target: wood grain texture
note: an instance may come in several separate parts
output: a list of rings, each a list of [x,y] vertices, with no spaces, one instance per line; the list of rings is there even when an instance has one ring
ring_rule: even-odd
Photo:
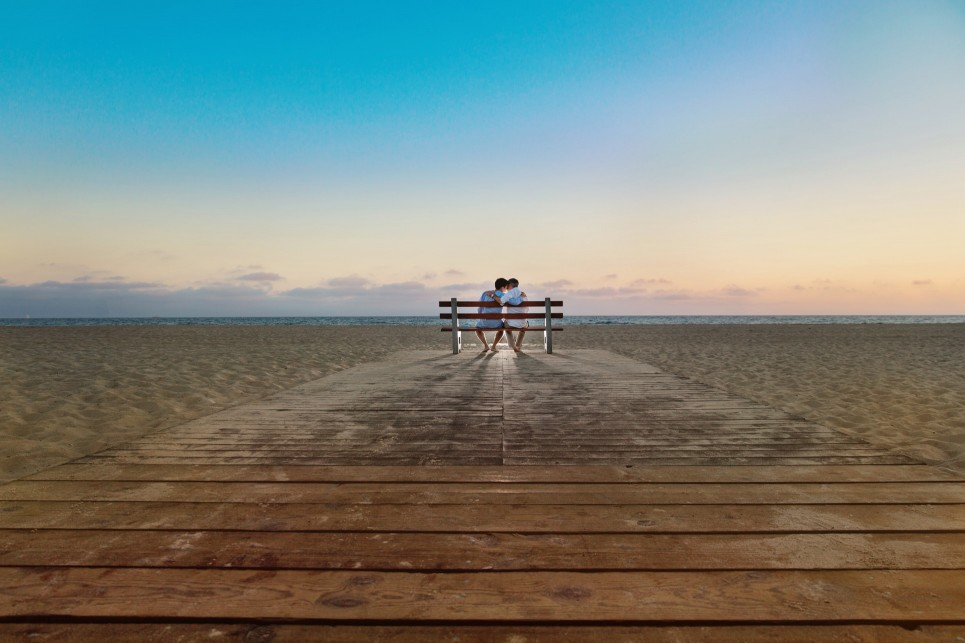
[[[412,482],[590,483],[631,484],[641,482],[664,483],[753,483],[906,482],[961,481],[955,474],[924,465],[822,466],[769,466],[747,467],[721,466],[688,466],[639,468],[620,466],[472,466],[437,467],[293,466],[245,465],[203,466],[189,464],[173,465],[129,464],[81,464],[70,463],[28,476],[22,480],[106,480],[282,482]]]
[[[965,596],[965,570],[894,571],[750,571],[598,572],[591,574],[572,572],[501,572],[445,573],[137,568],[0,568],[0,597],[4,616],[50,615],[93,618],[112,617],[180,618],[264,618],[330,620],[419,620],[549,622],[583,621],[652,622],[711,621],[808,622],[913,620],[924,624],[961,620]]]
[[[332,569],[418,571],[532,570],[551,571],[572,570],[819,569],[965,569],[965,533],[757,534],[569,534],[381,532],[183,531],[87,529],[79,530],[0,530],[0,566],[213,567],[256,569]]]
[[[965,530],[965,505],[893,505],[630,505],[421,505],[273,503],[215,503],[184,500],[167,502],[0,501],[0,512],[5,527],[21,529],[84,529],[93,528],[207,530],[216,529],[270,531],[429,531],[538,533],[627,532],[664,533],[763,533],[818,532],[868,533],[886,531],[907,531],[952,532]]]
[[[324,641],[328,643],[357,643],[364,641],[379,643],[423,643],[430,641],[469,643],[712,643],[745,643],[749,641],[762,641],[770,643],[813,643],[817,641],[840,641],[850,643],[910,642],[925,643],[947,643],[965,640],[965,626],[945,625],[918,626],[834,624],[814,625],[787,624],[783,625],[612,625],[487,625],[432,624],[377,625],[242,622],[200,623],[143,622],[133,623],[46,623],[42,622],[0,623],[0,639],[40,641],[62,640],[77,641],[108,641],[122,643],[241,641],[248,643],[303,643],[307,641]]]

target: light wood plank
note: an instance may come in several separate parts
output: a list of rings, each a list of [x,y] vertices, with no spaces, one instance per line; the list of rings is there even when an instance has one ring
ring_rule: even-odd
[[[291,532],[64,530],[0,530],[0,566],[82,566],[192,568],[398,570],[403,571],[545,570],[685,570],[836,569],[965,569],[965,533],[807,534],[730,535],[630,534],[581,534],[338,532],[311,533]]]

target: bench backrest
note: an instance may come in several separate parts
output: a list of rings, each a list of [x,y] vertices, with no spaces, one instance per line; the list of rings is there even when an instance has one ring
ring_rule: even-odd
[[[514,312],[502,312],[503,305],[495,301],[466,301],[453,298],[449,301],[439,301],[440,308],[449,308],[448,312],[440,313],[440,319],[450,321],[450,326],[441,330],[452,330],[454,351],[457,352],[457,334],[460,329],[458,325],[461,319],[468,320],[489,319],[493,320],[512,319],[520,319],[544,320],[544,326],[534,328],[534,330],[546,330],[547,352],[552,352],[552,319],[563,319],[563,313],[557,309],[561,309],[563,305],[562,300],[554,300],[547,298],[541,301],[529,301],[506,307]],[[493,312],[476,312],[480,308],[494,308]],[[459,308],[471,308],[473,312],[460,312]]]

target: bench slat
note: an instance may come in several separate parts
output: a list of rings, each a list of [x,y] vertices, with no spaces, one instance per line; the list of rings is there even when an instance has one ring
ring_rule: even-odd
[[[488,331],[506,330],[513,331],[537,331],[541,332],[547,329],[543,326],[530,326],[525,328],[515,328],[511,327],[497,328],[480,328],[478,329],[474,327],[460,327],[456,330],[463,332],[469,332],[477,330]],[[562,327],[552,326],[552,332],[562,331],[566,329]],[[440,330],[444,332],[452,332],[452,327],[442,327]]]
[[[501,307],[502,305],[494,301],[490,302],[472,301],[456,301],[457,307]],[[545,307],[545,301],[542,300],[538,301],[525,301],[512,307]],[[451,301],[440,301],[439,306],[443,308],[451,308]],[[563,301],[550,301],[551,307],[563,307]]]
[[[542,313],[508,313],[504,314],[498,313],[462,313],[457,316],[460,319],[545,319],[546,315]],[[446,320],[452,320],[452,313],[440,313],[439,318]],[[555,312],[550,315],[554,319],[562,319],[564,316],[562,312]]]

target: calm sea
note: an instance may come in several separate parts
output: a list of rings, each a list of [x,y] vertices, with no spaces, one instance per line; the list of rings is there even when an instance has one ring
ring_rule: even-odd
[[[96,326],[191,325],[195,326],[214,325],[296,326],[393,325],[435,326],[443,323],[435,316],[333,316],[329,317],[245,317],[85,318],[11,319],[0,319],[0,326],[20,326],[37,327],[60,326]],[[889,316],[858,316],[819,315],[815,316],[566,316],[565,325],[645,325],[668,324],[676,325],[699,324],[934,324],[965,323],[965,315]]]

